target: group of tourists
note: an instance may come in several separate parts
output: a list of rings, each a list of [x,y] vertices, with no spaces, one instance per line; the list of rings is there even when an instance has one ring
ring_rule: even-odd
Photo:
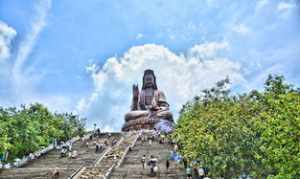
[[[140,139],[139,139],[142,143],[146,143],[147,144],[152,145],[155,143],[163,144],[169,142],[167,137],[166,134],[162,133],[159,131],[155,129],[152,131],[151,131],[150,135],[144,135],[144,132],[146,131],[142,131],[142,134]],[[155,176],[158,174],[159,166],[159,160],[160,156],[151,155],[147,157],[145,156],[147,155],[143,155],[141,159],[142,168],[145,169],[145,168],[149,168],[150,172],[150,176]],[[166,169],[168,172],[170,165],[170,161],[168,158],[166,161]]]
[[[183,166],[185,170],[185,172],[187,179],[210,179],[207,177],[208,173],[208,169],[203,167],[197,167],[197,163],[199,164],[200,161],[196,161],[188,162],[186,158],[183,157],[178,154],[179,152],[180,147],[178,144],[174,143],[174,148],[170,153],[171,159],[183,164]]]
[[[150,156],[147,160],[146,155],[143,155],[141,159],[142,168],[145,169],[147,165],[148,167],[149,165],[150,172],[150,176],[154,177],[155,176],[157,175],[158,169],[158,158],[153,155],[150,155]]]
[[[105,145],[101,143],[100,142],[101,133],[100,129],[96,129],[93,133],[88,136],[81,137],[81,140],[82,144],[86,145],[87,148],[89,148],[89,145],[92,143],[92,145],[95,145],[95,153],[98,153],[103,151],[105,147]],[[78,154],[76,150],[72,150],[72,146],[73,144],[71,140],[70,141],[64,142],[60,142],[60,144],[58,148],[61,148],[60,155],[61,158],[66,157],[73,158],[73,159],[77,158]],[[98,138],[98,141],[95,141],[94,143],[91,142],[95,139],[93,138]]]
[[[208,169],[204,167],[197,167],[196,162],[194,161],[190,162],[179,154],[180,146],[180,145],[173,141],[168,137],[168,134],[162,132],[154,129],[150,134],[151,135],[142,135],[140,140],[144,143],[149,143],[147,144],[152,145],[154,141],[160,144],[169,144],[173,146],[173,148],[170,152],[170,153],[165,162],[165,167],[167,172],[168,172],[171,164],[171,161],[175,161],[179,164],[182,164],[185,170],[185,174],[187,179],[208,179]],[[142,155],[141,161],[143,169],[147,166],[149,166],[150,170],[150,175],[152,176],[156,176],[158,171],[158,160],[159,156],[155,157],[154,155],[150,155],[149,159],[148,157],[148,162],[146,162],[146,155]]]
[[[114,146],[116,145],[118,141],[118,137],[114,136],[110,133],[104,134],[106,133],[101,133],[100,129],[96,129],[95,132],[88,137],[86,138],[82,138],[82,139],[83,146],[84,144],[86,148],[95,148],[95,153],[100,153],[104,151],[105,149],[105,148]],[[102,139],[102,138],[105,138],[103,142]]]
[[[207,168],[198,167],[200,168],[195,167],[187,166],[185,170],[186,170],[187,179],[210,179],[206,176],[208,175],[208,171]]]
[[[72,150],[72,145],[73,145],[72,141],[67,141],[69,142],[64,143],[61,145],[60,158],[66,157],[70,158],[75,159],[77,158],[78,154],[76,150]]]
[[[180,147],[181,146],[173,142],[173,149],[174,150],[170,151],[170,159],[176,161],[178,162],[176,163],[182,164],[185,170],[185,172],[187,179],[210,179],[207,177],[208,173],[208,169],[204,167],[198,167],[200,161],[195,161],[189,162],[186,158],[182,157],[179,153]]]
[[[151,146],[152,144],[152,142],[158,142],[160,144],[164,144],[168,143],[170,144],[172,143],[167,136],[167,133],[162,132],[158,130],[155,127],[153,131],[151,131],[150,136],[148,135],[143,135],[145,131],[143,129],[142,131],[142,135],[140,140],[143,142],[148,142]]]

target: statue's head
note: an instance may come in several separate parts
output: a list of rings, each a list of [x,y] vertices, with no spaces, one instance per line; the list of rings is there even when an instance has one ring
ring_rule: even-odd
[[[153,70],[149,69],[148,69],[144,71],[143,80],[142,90],[143,89],[150,88],[157,89],[156,78]]]

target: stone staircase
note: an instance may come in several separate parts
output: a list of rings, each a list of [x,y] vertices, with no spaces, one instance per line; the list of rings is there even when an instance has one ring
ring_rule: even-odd
[[[82,179],[102,179],[106,178],[115,179],[123,179],[121,178],[132,179],[162,178],[171,179],[182,179],[186,177],[182,168],[177,165],[174,161],[170,161],[170,167],[168,171],[166,169],[165,164],[168,157],[173,146],[169,144],[160,144],[156,141],[154,141],[150,145],[148,141],[141,141],[141,133],[137,132],[128,132],[126,133],[116,133],[108,135],[103,135],[99,138],[95,138],[91,141],[89,141],[90,144],[88,148],[83,141],[79,140],[73,144],[73,150],[77,150],[78,156],[76,159],[60,158],[60,150],[54,150],[42,157],[27,164],[21,168],[7,169],[0,172],[0,179],[47,179],[52,178],[52,173],[55,169],[59,171],[59,178]],[[149,177],[150,169],[147,165],[145,169],[142,168],[141,159],[144,154],[148,160],[151,154],[158,158],[158,166],[159,170],[156,177]],[[116,138],[119,142],[113,146],[107,148],[101,153],[95,153],[95,147],[92,143],[98,140],[102,143],[105,139],[111,141]],[[152,136],[152,132],[150,131],[142,133],[143,138]]]
[[[132,145],[135,141],[138,136],[138,132],[129,132],[124,134],[123,138],[119,141],[120,142],[105,152],[104,156],[92,167],[84,167],[81,172],[78,173],[78,175],[74,176],[74,179],[98,179],[106,178],[114,167],[118,166],[126,154],[128,147]]]
[[[71,176],[75,172],[79,170],[84,166],[86,167],[93,166],[97,160],[104,154],[102,153],[95,153],[95,145],[92,144],[97,141],[102,142],[105,140],[115,139],[119,140],[121,135],[120,133],[115,133],[110,136],[104,134],[99,137],[101,138],[95,137],[90,141],[88,139],[89,147],[85,146],[85,141],[78,140],[73,144],[72,149],[77,151],[78,156],[76,159],[72,159],[65,157],[60,159],[60,150],[54,150],[43,156],[35,160],[30,162],[23,167],[19,168],[6,169],[0,172],[0,179],[31,179],[33,178],[38,179],[42,179],[51,178],[52,173],[55,169],[59,171],[59,178],[67,178]]]
[[[184,173],[184,169],[177,165],[174,161],[170,161],[170,167],[168,171],[166,169],[165,164],[168,157],[173,147],[169,144],[160,144],[156,141],[153,141],[151,145],[146,141],[138,140],[133,148],[128,153],[125,157],[123,163],[117,168],[115,168],[109,176],[110,179],[145,179],[149,178],[176,179],[186,178]],[[141,158],[145,154],[147,159],[152,155],[158,158],[158,169],[159,169],[157,177],[149,177],[150,169],[147,165],[145,169],[142,168]],[[152,135],[151,132],[147,132],[142,135],[149,137]]]

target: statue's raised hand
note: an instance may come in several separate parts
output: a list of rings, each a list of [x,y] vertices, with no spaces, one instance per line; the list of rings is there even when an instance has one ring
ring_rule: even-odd
[[[133,99],[138,100],[139,92],[139,90],[138,85],[133,85],[133,89],[132,87],[133,91]]]
[[[138,108],[138,100],[139,92],[138,85],[133,85],[132,90],[133,96],[131,110],[137,110]]]

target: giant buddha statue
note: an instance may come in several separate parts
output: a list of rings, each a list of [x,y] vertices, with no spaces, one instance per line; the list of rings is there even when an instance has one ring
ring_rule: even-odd
[[[156,77],[153,70],[148,69],[144,71],[142,88],[140,92],[138,86],[139,85],[133,85],[132,92],[132,100],[131,111],[125,115],[125,123],[122,128],[122,131],[128,131],[144,129],[154,129],[157,124],[162,121],[167,122],[171,125],[173,124],[173,119],[172,114],[169,110],[169,105],[166,100],[164,93],[158,89],[156,82]]]

